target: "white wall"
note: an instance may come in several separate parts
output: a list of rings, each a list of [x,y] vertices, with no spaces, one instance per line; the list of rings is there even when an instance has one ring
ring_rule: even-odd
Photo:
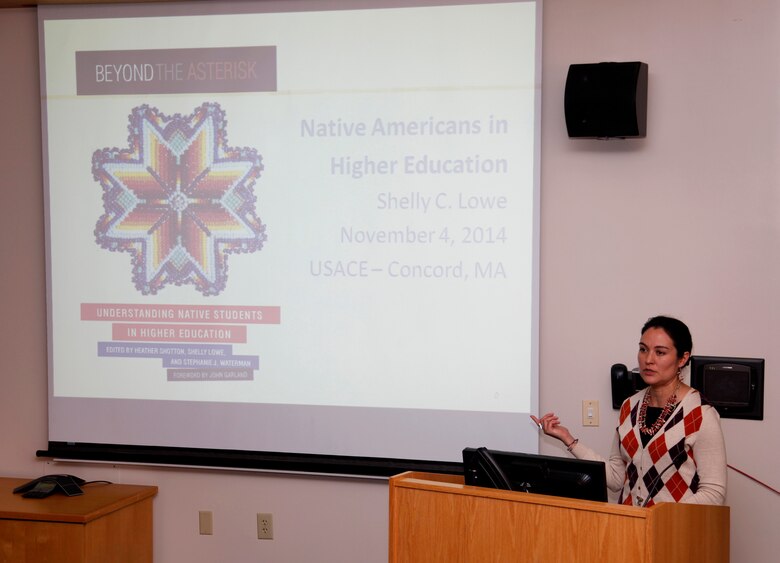
[[[635,366],[640,327],[649,316],[666,313],[681,317],[692,327],[695,353],[767,358],[765,416],[763,421],[722,420],[730,464],[780,489],[777,370],[780,363],[777,323],[780,318],[780,141],[780,98],[778,87],[780,60],[780,4],[767,0],[658,0],[651,2],[620,0],[547,0],[545,4],[543,81],[541,333],[540,409],[558,411],[582,439],[607,454],[617,413],[610,409],[609,367],[617,362]],[[640,60],[649,64],[648,132],[645,140],[607,141],[567,139],[562,109],[562,94],[569,63]],[[731,560],[736,563],[776,562],[780,544],[775,523],[780,515],[780,497],[730,470],[728,503],[731,507]],[[597,429],[580,427],[582,399],[599,399],[602,425]],[[541,453],[561,453],[557,442],[543,440]]]
[[[543,410],[556,410],[582,440],[607,453],[614,425],[609,392],[609,367],[618,361],[633,367],[640,326],[647,317],[659,313],[678,315],[692,326],[696,354],[762,356],[767,360],[764,421],[723,420],[730,464],[780,489],[777,404],[780,393],[774,368],[780,361],[775,341],[780,289],[780,180],[779,7],[773,0],[546,0],[544,7],[540,403]],[[387,493],[384,481],[180,469],[76,465],[51,467],[35,457],[35,451],[46,447],[46,351],[42,189],[35,11],[30,8],[0,11],[0,109],[4,118],[0,143],[0,304],[4,322],[0,324],[0,475],[28,477],[59,470],[109,480],[159,485],[161,491],[155,502],[155,560],[159,563],[234,561],[369,563],[387,561]],[[563,117],[563,88],[569,63],[640,59],[650,65],[648,136],[645,140],[605,141],[567,139]],[[771,563],[780,551],[780,534],[775,533],[780,497],[730,470],[728,501],[731,507],[733,563]],[[601,427],[585,429],[578,424],[582,399],[597,399],[601,406]],[[254,540],[256,512],[274,513],[275,540]],[[197,510],[214,511],[214,536],[197,535]],[[541,453],[564,454],[558,443],[542,440]]]

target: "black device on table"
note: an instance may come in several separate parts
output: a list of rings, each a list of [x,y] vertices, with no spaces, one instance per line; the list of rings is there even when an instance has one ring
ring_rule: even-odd
[[[22,494],[23,497],[30,498],[44,498],[56,493],[60,493],[70,496],[75,496],[83,494],[81,487],[85,484],[85,481],[72,475],[59,474],[57,475],[48,475],[40,477],[17,487],[13,491],[14,494]]]

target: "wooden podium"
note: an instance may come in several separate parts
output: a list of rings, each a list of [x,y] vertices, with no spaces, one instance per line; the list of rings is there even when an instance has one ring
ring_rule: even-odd
[[[28,499],[12,493],[13,488],[28,481],[24,479],[0,478],[0,563],[152,563],[152,501],[157,492],[157,487],[149,486],[89,483],[83,487],[84,495],[69,497],[58,493],[43,499]]]
[[[665,503],[645,508],[467,486],[462,476],[409,472],[390,478],[390,514],[389,563],[486,563],[490,562],[581,563],[729,563],[729,507]]]

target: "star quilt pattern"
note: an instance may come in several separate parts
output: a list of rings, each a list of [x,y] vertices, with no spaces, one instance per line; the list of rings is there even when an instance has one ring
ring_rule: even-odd
[[[225,114],[217,103],[205,103],[186,116],[179,114],[168,116],[146,105],[134,108],[130,116],[128,148],[110,148],[94,151],[92,162],[93,177],[102,186],[104,213],[97,222],[94,232],[98,246],[113,252],[128,252],[132,257],[132,279],[137,290],[144,294],[155,294],[167,285],[191,284],[204,295],[218,295],[227,284],[227,258],[229,254],[255,252],[262,248],[267,238],[265,226],[257,216],[253,188],[263,169],[262,159],[255,149],[228,147]]]

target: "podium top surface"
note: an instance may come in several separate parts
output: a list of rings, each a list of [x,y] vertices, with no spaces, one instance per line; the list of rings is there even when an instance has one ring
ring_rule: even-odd
[[[463,476],[409,471],[390,478],[391,487],[399,487],[435,490],[452,494],[475,496],[525,503],[559,507],[561,508],[613,514],[635,518],[645,519],[657,514],[671,511],[679,513],[718,512],[729,513],[729,508],[725,506],[702,505],[669,503],[661,503],[646,508],[607,502],[603,502],[504,490],[465,485]]]

